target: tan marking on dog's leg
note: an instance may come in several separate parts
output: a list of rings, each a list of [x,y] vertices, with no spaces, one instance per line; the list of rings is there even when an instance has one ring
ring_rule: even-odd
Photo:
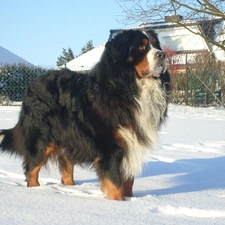
[[[27,187],[31,187],[40,186],[40,184],[38,180],[39,172],[42,166],[46,163],[48,158],[50,154],[57,150],[59,148],[54,144],[50,144],[50,146],[46,148],[46,150],[42,161],[31,171],[28,175]]]
[[[28,178],[29,176],[27,183],[27,187],[31,187],[40,186],[40,184],[38,180],[38,175],[40,170],[42,166],[41,164],[38,166],[29,173]]]
[[[102,191],[105,195],[105,197],[111,200],[117,200],[124,201],[125,199],[123,195],[123,188],[121,187],[117,188],[115,184],[111,183],[113,182],[107,178],[104,178],[101,182],[101,189]]]
[[[73,178],[74,166],[74,164],[69,161],[64,157],[66,156],[61,155],[60,157],[59,155],[58,161],[59,159],[60,171],[62,176],[61,180],[64,185],[71,185],[69,186],[75,185]]]
[[[123,192],[125,197],[133,197],[133,193],[132,189],[133,187],[134,179],[128,179],[127,181],[123,182]]]

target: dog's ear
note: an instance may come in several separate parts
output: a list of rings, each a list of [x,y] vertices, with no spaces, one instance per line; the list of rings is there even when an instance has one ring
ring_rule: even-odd
[[[111,42],[107,42],[105,46],[106,49],[112,58],[114,62],[120,62],[126,59],[128,54],[129,50],[126,44],[124,42],[124,46],[123,44],[119,45],[118,44],[116,45]]]
[[[129,50],[129,39],[130,35],[129,35],[128,31],[122,31],[124,32],[119,32],[115,34],[111,37],[109,39],[105,46],[106,49],[112,58],[114,62],[119,62],[127,59],[128,58]]]

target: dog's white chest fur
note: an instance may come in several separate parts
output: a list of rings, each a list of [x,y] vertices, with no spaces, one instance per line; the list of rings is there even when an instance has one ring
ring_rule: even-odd
[[[132,130],[128,128],[121,127],[119,130],[120,135],[124,138],[128,147],[127,153],[123,160],[122,165],[121,171],[123,175],[124,179],[132,178],[140,174],[142,171],[143,164],[145,153],[153,149],[157,146],[157,132],[159,128],[161,120],[164,120],[164,116],[166,109],[167,105],[165,95],[160,86],[160,81],[152,79],[142,79],[137,81],[140,91],[140,97],[136,100],[139,104],[140,108],[136,113],[135,117],[138,129],[142,134],[145,140],[144,143],[138,137],[136,133]]]

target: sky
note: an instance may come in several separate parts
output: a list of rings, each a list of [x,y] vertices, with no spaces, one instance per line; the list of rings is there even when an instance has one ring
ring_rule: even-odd
[[[92,40],[95,47],[108,40],[110,29],[118,29],[126,27],[121,20],[122,10],[115,0],[100,0],[96,1],[84,0],[38,0],[34,1],[26,0],[0,0],[0,5],[1,11],[0,16],[1,26],[0,45],[15,54],[23,58],[31,64],[43,66],[55,66],[57,59],[62,53],[62,49],[70,47],[73,51],[74,55],[79,55],[81,52],[81,48],[85,46],[88,40]]]

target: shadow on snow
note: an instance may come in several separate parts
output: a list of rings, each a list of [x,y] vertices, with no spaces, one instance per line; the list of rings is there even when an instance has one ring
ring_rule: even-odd
[[[178,160],[171,163],[161,161],[151,162],[147,163],[141,177],[149,177],[149,179],[154,176],[169,175],[176,176],[168,180],[172,183],[171,187],[167,188],[163,188],[152,191],[150,187],[149,190],[139,191],[136,192],[137,197],[142,197],[148,195],[165,195],[182,193],[191,192],[201,191],[213,189],[220,189],[225,188],[225,156],[222,157],[211,158],[197,159],[190,159]]]

